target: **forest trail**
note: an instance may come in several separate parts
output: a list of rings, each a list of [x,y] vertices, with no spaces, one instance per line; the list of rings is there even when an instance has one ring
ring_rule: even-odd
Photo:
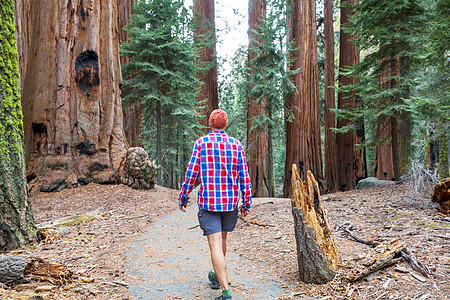
[[[212,269],[207,241],[198,225],[197,213],[198,209],[195,204],[190,204],[186,213],[176,210],[150,224],[143,235],[133,241],[126,254],[129,275],[137,277],[129,288],[136,299],[214,299],[221,291],[211,289],[207,277],[208,272]],[[292,291],[283,288],[284,282],[267,272],[263,272],[253,264],[246,265],[246,259],[228,247],[227,262],[229,277],[233,299],[278,299],[279,297],[292,295]],[[228,238],[233,239],[233,232]]]

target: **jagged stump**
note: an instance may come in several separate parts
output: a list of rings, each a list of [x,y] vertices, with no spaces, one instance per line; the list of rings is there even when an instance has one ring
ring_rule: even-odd
[[[301,180],[295,163],[292,167],[292,191],[293,195],[292,202],[292,211],[294,219],[298,261],[299,273],[300,280],[306,283],[314,283],[319,284],[327,282],[333,279],[340,260],[337,246],[328,223],[326,212],[321,205],[320,194],[318,184],[309,170],[307,173],[307,177],[305,181]]]
[[[146,190],[154,188],[155,184],[155,179],[158,169],[154,163],[150,160],[147,153],[143,148],[139,147],[128,148],[123,178],[123,182],[133,188],[138,189],[144,189]]]
[[[440,205],[438,209],[441,212],[445,214],[450,214],[450,178],[448,178],[438,184],[434,187],[434,191],[432,195],[432,202],[436,202]]]

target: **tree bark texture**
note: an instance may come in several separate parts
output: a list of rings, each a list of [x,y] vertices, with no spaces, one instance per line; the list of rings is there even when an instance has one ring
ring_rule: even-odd
[[[292,14],[288,23],[292,22],[292,28],[288,28],[291,32],[293,38],[297,49],[294,54],[295,60],[290,67],[293,70],[301,69],[300,72],[293,75],[292,81],[295,85],[297,90],[293,96],[286,99],[286,106],[294,118],[293,122],[287,122],[286,127],[286,157],[284,187],[284,197],[289,197],[291,194],[291,170],[293,163],[298,165],[301,178],[306,178],[307,170],[311,171],[321,187],[323,178],[322,171],[322,162],[320,128],[319,96],[318,79],[317,39],[316,32],[316,3],[312,0],[295,0],[293,3]]]
[[[141,133],[142,135],[141,127],[142,115],[141,113],[142,109],[140,103],[123,103],[123,116],[124,129],[126,137],[128,144],[132,147],[143,147]],[[118,25],[119,29],[119,40],[120,44],[128,40],[129,33],[123,29],[128,23],[133,12],[133,8],[134,0],[125,0],[121,1],[120,0],[119,11]],[[121,56],[120,61],[122,66],[125,64],[130,62],[130,57],[126,56]]]
[[[346,133],[336,133],[336,141],[337,151],[339,187],[341,191],[352,190],[356,188],[356,175],[357,171],[356,158],[357,154],[355,150],[356,140],[356,135],[354,131],[350,131]],[[340,50],[339,67],[341,72],[344,72],[347,67],[357,64],[359,64],[359,51],[351,42],[352,36],[341,29],[340,32]],[[352,109],[355,105],[355,95],[338,92],[338,109]],[[358,0],[341,0],[341,28],[347,23],[349,22],[348,15],[350,12],[348,8],[344,7],[343,3],[357,4]],[[345,86],[351,84],[356,83],[356,78],[347,77],[341,74],[340,73],[339,78],[340,86]],[[350,120],[339,119],[337,122],[337,127],[340,128],[350,124]]]
[[[119,29],[118,25],[119,11],[118,1],[43,1],[18,0],[23,22],[21,39],[22,47],[22,100],[24,116],[25,143],[28,179],[36,181],[42,191],[54,191],[62,188],[90,182],[107,183],[119,182],[126,152],[120,91],[121,76],[119,54]]]
[[[446,214],[450,214],[450,178],[446,179],[435,186],[434,189],[432,196],[432,202],[436,202],[440,205],[438,209],[441,212]]]
[[[31,209],[31,204],[28,197],[25,173],[25,164],[23,140],[23,119],[20,98],[20,90],[17,47],[15,37],[14,0],[1,1],[0,8],[0,106],[0,252],[7,251],[26,244],[33,240],[33,231],[35,227]]]
[[[200,121],[200,124],[204,126],[203,132],[206,133],[209,131],[209,116],[213,110],[219,108],[218,101],[218,92],[216,50],[215,17],[215,9],[214,0],[194,0],[194,18],[195,26],[194,37],[197,41],[208,42],[200,48],[200,53],[198,60],[199,65],[206,67],[202,73],[197,76],[203,84],[200,89],[197,97],[197,101],[202,108],[199,112],[203,117]]]
[[[381,180],[395,180],[399,178],[400,158],[400,146],[398,140],[399,125],[397,116],[394,115],[390,116],[384,115],[379,117],[377,123],[376,138],[381,144],[377,145],[375,149],[375,165],[374,170],[375,177]],[[380,75],[379,80],[380,85],[385,89],[394,88],[396,84],[395,79],[390,78],[393,76],[399,76],[400,60],[392,60],[388,57],[380,62],[383,73]],[[379,100],[379,106],[384,107],[390,104],[385,102],[391,102],[394,100],[387,98]],[[397,62],[392,65],[391,61]],[[393,139],[393,134],[395,135]]]
[[[449,158],[449,135],[447,132],[443,132],[438,138],[440,147],[439,148],[439,175],[441,179],[450,177]]]
[[[300,278],[303,282],[321,284],[332,280],[340,262],[337,245],[334,238],[328,222],[326,210],[322,209],[318,184],[309,170],[307,173],[307,177],[305,181],[301,180],[295,163],[292,167],[292,192],[293,194],[292,201],[295,230],[299,271]]]
[[[331,129],[336,127],[335,115],[331,110],[335,108],[335,91],[333,87],[335,86],[335,74],[334,70],[335,66],[334,61],[334,41],[333,18],[333,9],[332,0],[325,0],[324,5],[324,43],[325,45],[324,50],[325,61],[324,68],[325,94],[324,92],[325,108],[324,116],[325,130],[325,182],[325,191],[329,193],[336,192],[338,187],[337,161],[336,134]]]
[[[269,196],[269,172],[268,157],[269,153],[268,142],[268,129],[267,125],[252,129],[254,119],[266,113],[266,106],[267,102],[265,99],[259,102],[253,97],[249,97],[247,109],[247,152],[248,160],[247,160],[250,178],[252,185],[253,196],[258,197],[265,197]],[[260,21],[265,19],[266,9],[266,2],[261,0],[249,0],[249,28],[248,32],[249,44],[249,49],[248,58],[249,62],[257,56],[252,49],[255,46],[257,37],[253,31],[259,31]],[[257,83],[250,83],[251,88]]]
[[[376,134],[376,138],[378,141],[383,140],[387,140],[388,142],[383,143],[375,147],[374,172],[375,177],[381,180],[394,180],[394,172],[392,156],[392,149],[390,143],[390,136],[391,130],[390,128],[391,124],[387,122],[383,121],[377,125]]]

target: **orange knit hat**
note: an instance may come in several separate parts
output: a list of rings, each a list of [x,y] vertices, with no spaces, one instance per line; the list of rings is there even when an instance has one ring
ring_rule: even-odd
[[[227,126],[228,118],[227,114],[224,110],[220,109],[215,109],[211,114],[209,118],[209,126],[212,127],[219,129],[223,129]]]

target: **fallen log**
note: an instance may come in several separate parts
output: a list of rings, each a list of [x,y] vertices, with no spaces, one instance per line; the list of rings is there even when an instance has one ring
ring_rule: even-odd
[[[419,262],[411,255],[407,252],[406,246],[398,252],[399,256],[405,260],[412,268],[423,275],[423,276],[428,277],[432,274],[428,267],[423,264]],[[370,246],[373,247],[377,247],[382,243],[380,243],[373,241],[366,241],[359,238],[354,235],[346,228],[344,228],[344,231],[352,238],[356,241]],[[383,266],[386,267],[387,265]]]
[[[398,254],[406,248],[406,243],[401,241],[397,239],[391,239],[391,240],[380,243],[369,251],[366,255],[365,258],[350,271],[348,272],[346,277],[350,281],[356,281],[361,279],[372,273],[373,273],[386,267],[397,263],[403,259],[398,257]]]
[[[328,221],[326,212],[321,205],[320,194],[318,184],[309,170],[307,173],[307,177],[305,181],[301,180],[295,163],[292,167],[292,191],[293,195],[292,202],[292,210],[294,221],[299,273],[300,280],[306,283],[314,283],[321,284],[332,280],[340,262],[337,245],[332,234]]]
[[[6,256],[0,259],[0,282],[11,286],[22,283],[27,279],[31,278],[40,281],[47,281],[55,285],[60,285],[69,282],[73,273],[63,265],[57,264],[49,263],[40,258],[34,258],[30,259],[20,255],[15,255],[13,256]]]
[[[432,202],[435,202],[439,204],[438,210],[443,213],[446,214],[450,214],[450,178],[446,179],[435,186],[434,189],[432,196]]]

